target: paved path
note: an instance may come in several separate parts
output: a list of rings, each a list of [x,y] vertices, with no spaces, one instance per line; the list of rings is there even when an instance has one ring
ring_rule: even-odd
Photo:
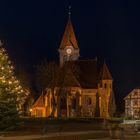
[[[47,137],[51,137],[64,136],[68,136],[78,134],[76,135],[81,134],[92,134],[90,133],[94,134],[92,133],[97,133],[97,131],[88,131],[84,132],[67,132],[59,133],[55,133],[44,135],[33,135],[19,136],[12,136],[8,137],[0,136],[0,140],[29,140],[39,138],[46,138],[47,140]],[[126,135],[124,140],[140,140],[140,134],[136,134],[138,135]],[[99,138],[97,139],[86,139],[89,140],[111,140],[111,138]]]
[[[39,138],[55,137],[60,136],[66,136],[79,135],[90,134],[94,134],[95,133],[96,134],[98,132],[99,134],[99,132],[103,133],[104,131],[82,131],[78,132],[66,132],[54,133],[50,133],[43,135],[33,135],[19,136],[12,136],[8,137],[0,136],[0,140],[29,140]]]

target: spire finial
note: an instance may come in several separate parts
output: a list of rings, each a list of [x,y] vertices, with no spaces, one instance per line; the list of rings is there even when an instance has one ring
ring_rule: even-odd
[[[68,8],[69,11],[68,12],[69,18],[71,15],[71,5],[69,5]]]

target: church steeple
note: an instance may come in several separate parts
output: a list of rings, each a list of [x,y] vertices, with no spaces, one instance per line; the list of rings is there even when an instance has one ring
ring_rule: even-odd
[[[79,58],[79,49],[78,45],[74,31],[73,26],[71,20],[71,13],[69,10],[69,16],[68,20],[63,36],[59,47],[60,63],[61,65],[65,62],[63,61],[76,60]]]
[[[113,79],[106,64],[105,61],[101,69],[99,77],[100,80],[113,80]]]
[[[73,26],[72,24],[70,14],[68,20],[65,30],[65,31],[63,35],[59,49],[64,49],[66,46],[71,45],[76,49],[78,49],[78,45],[74,31]]]

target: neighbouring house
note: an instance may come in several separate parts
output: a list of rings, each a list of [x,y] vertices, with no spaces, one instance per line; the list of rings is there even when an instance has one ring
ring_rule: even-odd
[[[127,117],[134,118],[139,118],[140,116],[140,87],[138,87],[134,89],[124,98],[125,102],[125,114]]]
[[[101,65],[99,67],[99,63],[97,59],[93,59],[83,60],[79,59],[80,55],[80,50],[75,36],[74,31],[71,20],[71,19],[70,15],[65,29],[65,30],[59,49],[60,67],[63,67],[66,63],[70,65],[72,64],[76,65],[79,69],[80,71],[77,77],[75,73],[69,72],[66,81],[65,79],[65,84],[63,87],[63,93],[61,93],[67,95],[65,96],[60,98],[61,102],[60,103],[57,107],[55,113],[55,117],[58,117],[58,113],[62,117],[101,117],[105,118],[109,117],[114,113],[115,109],[115,99],[113,91],[113,79],[107,66],[105,62]],[[49,117],[51,113],[52,109],[52,96],[51,89],[48,88],[45,95],[42,94],[37,100],[34,104],[31,109],[31,116],[40,117]],[[56,92],[59,87],[59,83],[58,85],[55,89],[55,98],[57,98]]]

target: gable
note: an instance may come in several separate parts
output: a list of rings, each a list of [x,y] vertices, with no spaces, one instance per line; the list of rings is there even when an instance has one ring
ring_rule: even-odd
[[[33,105],[32,108],[39,107],[45,107],[45,102],[44,95],[42,93],[40,96]]]
[[[124,99],[125,100],[129,99],[134,98],[140,97],[140,88],[135,88],[137,89],[133,89]]]

